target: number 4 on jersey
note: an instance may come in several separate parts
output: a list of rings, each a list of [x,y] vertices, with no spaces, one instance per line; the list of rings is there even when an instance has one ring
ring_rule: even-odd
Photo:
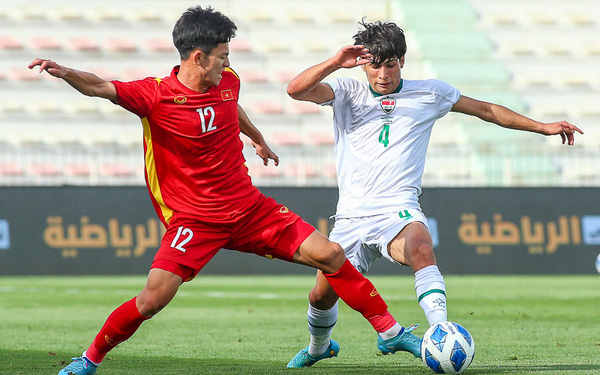
[[[383,125],[383,127],[379,136],[379,143],[381,143],[385,146],[383,147],[387,147],[389,143],[389,133],[390,129],[389,125],[385,124],[387,125]]]

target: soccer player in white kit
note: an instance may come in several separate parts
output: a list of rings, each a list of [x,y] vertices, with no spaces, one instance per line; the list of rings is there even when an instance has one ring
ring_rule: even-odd
[[[343,247],[350,262],[362,273],[366,273],[373,262],[381,257],[397,264],[409,266],[414,272],[417,299],[430,325],[447,320],[445,281],[437,266],[427,220],[420,207],[418,200],[429,138],[435,121],[451,111],[472,115],[507,128],[529,131],[547,135],[560,135],[563,143],[574,144],[574,132],[584,133],[569,122],[541,123],[516,113],[502,106],[477,100],[461,95],[457,89],[439,80],[408,80],[400,78],[405,59],[406,45],[403,31],[395,23],[367,22],[359,23],[364,29],[354,36],[355,44],[341,49],[331,58],[302,72],[289,83],[287,91],[292,98],[333,107],[335,156],[339,195],[334,225],[329,238]],[[296,354],[287,367],[308,367],[321,360],[338,354],[329,349],[339,345],[329,337],[337,320],[337,296],[327,282],[322,273],[318,270],[316,284],[309,294],[308,324],[310,335],[310,345]],[[367,82],[361,82],[350,78],[324,79],[339,68],[353,68],[360,65],[366,74]],[[390,353],[385,338],[378,337],[378,347],[384,355]],[[420,347],[405,350],[420,358]]]

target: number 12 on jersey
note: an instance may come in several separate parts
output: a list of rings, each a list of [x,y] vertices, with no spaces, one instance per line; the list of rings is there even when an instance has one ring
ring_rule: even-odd
[[[199,108],[196,110],[199,114],[200,119],[201,121],[202,133],[206,133],[217,129],[213,124],[215,117],[215,109],[211,106],[203,108]],[[208,125],[207,121],[206,117],[208,117]]]
[[[383,147],[387,147],[389,143],[389,138],[390,126],[386,124],[384,124],[379,136],[379,143],[381,143],[385,146]]]

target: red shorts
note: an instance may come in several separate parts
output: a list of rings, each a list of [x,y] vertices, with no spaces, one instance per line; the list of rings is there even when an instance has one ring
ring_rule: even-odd
[[[198,273],[212,258],[222,248],[251,253],[270,258],[276,258],[292,262],[293,255],[305,239],[316,229],[285,206],[278,204],[273,198],[262,196],[261,200],[251,209],[239,215],[235,222],[223,224],[217,224],[204,221],[201,217],[179,214],[174,215],[162,240],[161,245],[155,257],[152,267],[166,270],[181,276],[184,281],[188,281],[194,278]]]

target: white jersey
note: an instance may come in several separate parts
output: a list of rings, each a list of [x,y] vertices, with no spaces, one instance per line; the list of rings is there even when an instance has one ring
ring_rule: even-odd
[[[336,217],[362,217],[408,209],[419,208],[418,198],[421,193],[421,180],[425,164],[426,152],[434,122],[446,114],[460,98],[460,92],[452,86],[437,80],[403,80],[395,93],[382,95],[372,91],[368,83],[348,78],[327,79],[324,83],[331,87],[334,93],[334,99],[321,105],[332,105],[334,114],[334,129],[335,157],[339,194]]]

